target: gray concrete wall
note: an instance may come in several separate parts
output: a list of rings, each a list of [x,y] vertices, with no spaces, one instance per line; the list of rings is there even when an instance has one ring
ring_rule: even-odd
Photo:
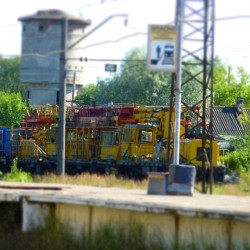
[[[250,249],[250,197],[194,194],[194,196],[162,195],[147,195],[145,191],[114,188],[106,188],[86,186],[71,186],[51,184],[41,184],[29,183],[31,184],[1,182],[0,185],[0,202],[12,202],[22,203],[22,227],[23,231],[28,231],[38,226],[42,226],[47,216],[52,216],[49,218],[58,220],[64,225],[71,228],[76,235],[80,235],[82,229],[90,233],[95,231],[98,227],[106,223],[123,223],[128,224],[137,222],[143,225],[148,232],[150,237],[154,237],[155,233],[159,234],[166,245],[187,246],[192,249],[192,243],[195,243],[194,249]]]
[[[62,47],[62,35],[63,31],[62,26],[59,22],[43,22],[34,21],[30,22],[23,22],[22,45],[21,75],[21,82],[28,83],[60,83],[61,65],[61,53],[50,54],[47,56],[40,56],[52,52],[60,51]],[[43,30],[39,31],[39,26],[43,26]]]
[[[84,82],[83,77],[84,75],[83,62],[75,59],[80,58],[82,54],[79,48],[83,48],[83,41],[78,44],[71,50],[67,52],[67,62],[62,61],[64,58],[64,21],[36,21],[31,21],[23,22],[22,45],[21,76],[21,82],[28,84],[29,98],[33,105],[50,104],[56,104],[57,96],[57,92],[60,88],[59,86],[64,78],[64,68],[66,68],[67,88],[66,100],[71,100],[74,80],[74,72],[76,72],[75,79],[76,88],[75,95],[76,96],[77,91],[82,87]],[[84,28],[81,23],[73,22],[69,22],[68,35],[68,44],[69,46],[75,42],[84,35]]]

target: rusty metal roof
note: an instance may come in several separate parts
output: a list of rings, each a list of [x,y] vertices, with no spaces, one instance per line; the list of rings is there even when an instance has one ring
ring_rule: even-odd
[[[213,134],[216,136],[223,135],[240,136],[247,135],[245,134],[250,135],[250,125],[243,122],[242,121],[242,114],[239,114],[235,106],[227,107],[215,107],[217,106],[213,107]],[[245,113],[250,117],[250,108],[244,108],[243,111]]]

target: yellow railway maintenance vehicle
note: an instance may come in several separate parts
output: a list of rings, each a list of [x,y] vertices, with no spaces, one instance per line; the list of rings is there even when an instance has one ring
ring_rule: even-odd
[[[119,174],[134,177],[140,177],[145,175],[151,171],[167,171],[170,163],[173,151],[173,139],[175,112],[167,107],[119,104],[112,106],[98,106],[74,107],[67,111],[67,116],[65,146],[65,160],[66,172],[70,174],[75,174],[87,171],[90,172],[109,173],[114,171]],[[43,109],[48,111],[50,116],[43,113],[43,117],[47,117],[46,122],[38,117],[25,123],[27,127],[20,128],[19,147],[17,154],[23,167],[30,171],[44,172],[56,170],[58,145],[57,108]],[[207,168],[214,167],[214,173],[222,174],[224,167],[220,161],[220,144],[215,140],[206,140],[206,152],[201,152],[202,144],[200,137],[200,118],[198,109],[188,110],[183,107],[181,119],[180,158],[182,163],[195,165],[199,170],[205,157]]]

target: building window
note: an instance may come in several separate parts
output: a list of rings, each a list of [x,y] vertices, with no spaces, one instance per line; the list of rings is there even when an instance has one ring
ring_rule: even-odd
[[[57,91],[56,102],[57,105],[59,105],[59,91]]]
[[[23,32],[27,31],[26,30],[26,26],[24,24],[22,28]]]
[[[28,89],[27,94],[27,99],[26,103],[27,105],[32,104],[28,102],[32,101],[30,99],[30,91]]]
[[[44,26],[43,25],[39,25],[38,30],[39,32],[43,32],[44,30]]]

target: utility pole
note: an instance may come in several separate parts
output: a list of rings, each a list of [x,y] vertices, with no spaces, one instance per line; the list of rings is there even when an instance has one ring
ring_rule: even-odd
[[[59,102],[59,119],[58,126],[59,124],[58,133],[58,148],[57,169],[57,174],[60,175],[65,175],[65,142],[66,114],[66,110],[65,106],[66,96],[66,87],[67,83],[66,74],[66,69],[67,51],[68,31],[68,21],[67,17],[65,17],[64,24],[64,31],[63,33],[64,37],[63,42],[64,40],[64,52],[62,53],[61,60],[61,70],[64,72],[61,72],[61,76]]]
[[[177,40],[177,59],[176,84],[174,88],[175,102],[175,120],[174,141],[173,164],[178,165],[179,163],[179,156],[180,152],[179,148],[180,142],[180,123],[181,117],[180,119],[181,113],[181,95],[182,73],[182,58],[181,54],[182,48],[182,28],[183,6],[183,0],[179,0],[177,1],[176,14],[176,18]]]
[[[67,51],[74,48],[75,46],[102,26],[110,20],[116,17],[123,17],[127,18],[129,16],[126,14],[115,14],[110,16],[103,21],[98,25],[71,45],[67,45],[68,37],[68,21],[67,17],[65,17],[64,24],[64,52],[62,52],[62,58],[61,65],[61,69],[63,69],[63,73],[61,72],[60,92],[59,101],[59,121],[58,126],[59,124],[58,137],[58,148],[57,169],[57,174],[60,175],[65,175],[65,139],[66,131],[65,133],[66,127],[66,110],[65,106],[66,100],[66,84],[67,86],[66,71]],[[124,23],[127,24],[127,22]]]
[[[74,71],[73,74],[73,85],[72,98],[71,107],[73,107],[73,105],[75,98],[76,84],[76,71]]]

